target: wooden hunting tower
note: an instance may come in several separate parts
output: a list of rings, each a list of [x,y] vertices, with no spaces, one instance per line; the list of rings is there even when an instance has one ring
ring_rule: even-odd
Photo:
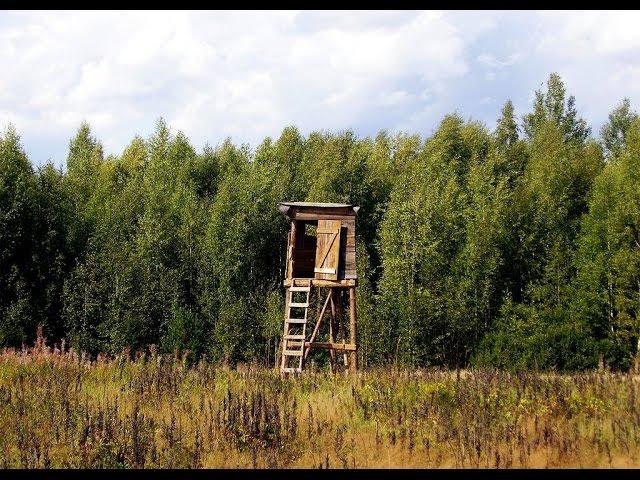
[[[356,339],[356,301],[355,288],[357,284],[355,220],[359,207],[347,204],[292,202],[278,203],[278,209],[291,220],[291,228],[288,243],[284,285],[286,290],[286,306],[280,368],[282,373],[301,372],[304,362],[312,349],[329,349],[331,370],[336,371],[336,351],[341,351],[345,367],[355,372],[357,366]],[[307,321],[312,287],[317,287],[318,299],[322,299],[322,288],[326,293],[326,299],[321,310],[318,302],[318,313],[311,335],[307,340]],[[328,341],[322,342],[317,341],[325,313],[328,313]],[[349,334],[347,337],[343,298],[348,290],[349,298]],[[296,295],[303,298],[294,299]]]

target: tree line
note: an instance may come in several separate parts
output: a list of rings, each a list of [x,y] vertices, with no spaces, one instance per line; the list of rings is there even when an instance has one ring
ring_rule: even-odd
[[[359,338],[361,364],[368,366],[389,363],[413,366],[450,366],[489,365],[501,368],[579,370],[605,365],[622,371],[631,368],[638,357],[640,290],[640,121],[626,98],[610,114],[598,136],[593,135],[557,73],[549,76],[546,87],[536,93],[532,111],[517,119],[511,101],[506,102],[494,130],[456,114],[446,115],[430,137],[382,131],[373,138],[359,138],[351,131],[302,134],[294,127],[286,127],[277,139],[266,138],[255,150],[228,140],[197,152],[182,132],[173,133],[161,118],[150,138],[135,137],[120,155],[107,155],[85,122],[70,143],[65,170],[49,163],[34,170],[12,125],[0,135],[0,347],[18,347],[33,340],[39,326],[50,341],[61,342],[90,354],[135,351],[153,345],[166,352],[189,350],[192,356],[230,364],[253,361],[273,366],[282,331],[284,301],[282,285],[288,222],[275,208],[278,201],[348,202],[362,206],[357,219]]]

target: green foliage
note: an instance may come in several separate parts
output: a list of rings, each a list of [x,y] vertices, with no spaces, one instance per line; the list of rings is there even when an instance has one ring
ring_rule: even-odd
[[[198,358],[207,351],[209,341],[208,337],[210,330],[210,326],[204,317],[191,310],[174,306],[164,337],[162,338],[161,345],[164,351],[171,352],[177,351],[179,352],[188,351],[194,358]]]
[[[435,135],[427,142],[414,163],[406,168],[394,186],[386,213],[380,228],[382,264],[383,273],[380,282],[380,310],[387,323],[386,330],[388,337],[384,339],[391,360],[412,364],[445,363],[457,364],[464,361],[465,326],[457,321],[458,308],[452,269],[463,247],[465,230],[464,211],[469,199],[464,187],[465,177],[470,164],[487,149],[488,134],[477,125],[463,125],[462,119],[454,115],[444,119]]]
[[[626,145],[627,137],[627,133],[633,122],[638,119],[638,114],[631,110],[631,104],[629,99],[625,98],[609,115],[608,122],[602,126],[601,131],[602,142],[605,149],[610,155],[615,156],[619,154],[622,148]]]
[[[581,142],[585,141],[591,132],[584,119],[578,118],[574,96],[569,96],[565,102],[566,92],[564,84],[557,73],[552,73],[547,82],[547,89],[546,94],[539,90],[535,92],[534,110],[523,117],[523,128],[529,138],[533,138],[541,127],[547,122],[555,124],[562,131],[564,140]]]
[[[513,145],[518,139],[518,126],[515,120],[513,103],[509,100],[504,104],[502,111],[502,115],[498,122],[495,133],[497,144],[508,146]]]
[[[638,350],[638,340],[640,336],[640,324],[638,318],[640,303],[640,194],[640,120],[636,119],[628,128],[625,143],[617,156],[612,158],[595,182],[589,203],[589,212],[584,218],[577,259],[578,272],[575,283],[576,293],[572,306],[576,315],[583,320],[585,326],[599,345],[599,350],[609,364],[622,369],[629,368]]]
[[[66,172],[47,165],[34,171],[23,151],[16,131],[10,126],[0,137],[0,346],[18,346],[33,339],[38,326],[55,343],[63,339],[91,354],[139,350],[156,344],[162,351],[189,351],[190,359],[206,358],[230,364],[255,361],[273,366],[282,331],[283,299],[282,285],[288,223],[275,207],[280,200],[346,202],[360,205],[357,233],[359,352],[362,365],[397,363],[414,366],[483,364],[507,368],[586,369],[602,363],[616,369],[630,369],[638,355],[640,262],[640,124],[627,99],[615,109],[596,143],[558,74],[550,75],[545,92],[537,91],[532,111],[522,117],[522,138],[512,102],[506,101],[492,133],[482,124],[448,114],[430,137],[382,131],[373,138],[359,138],[351,131],[302,133],[290,125],[276,139],[266,138],[254,151],[228,140],[197,152],[182,132],[173,132],[162,118],[150,138],[135,137],[120,155],[107,155],[85,122],[69,144]]]
[[[13,126],[9,126],[0,136],[0,346],[16,346],[33,338],[38,321],[44,316],[41,294],[38,290],[40,274],[47,274],[39,271],[41,266],[37,261],[39,242],[37,236],[39,227],[51,218],[40,217],[41,210],[38,197],[39,189],[35,174],[21,146],[19,137]],[[54,257],[58,253],[53,245],[51,253]]]

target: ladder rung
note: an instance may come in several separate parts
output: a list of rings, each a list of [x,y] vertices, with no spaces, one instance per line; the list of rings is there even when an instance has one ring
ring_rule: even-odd
[[[289,288],[290,291],[295,292],[308,292],[310,291],[310,287],[306,286],[293,286]]]
[[[303,355],[303,351],[301,350],[285,350],[283,353],[283,355],[288,356],[301,356]]]
[[[288,289],[290,293],[287,299],[287,310],[283,340],[281,373],[302,373],[302,363],[306,344],[304,332],[307,321],[307,312],[310,305],[311,279],[308,280],[308,285],[302,285],[296,286],[295,279],[292,279],[291,285]],[[304,318],[291,318],[293,308],[305,309]],[[294,357],[299,359],[299,363],[298,367],[288,367],[286,358]],[[306,300],[300,301],[293,301],[296,291],[306,295]],[[296,329],[292,325],[301,325],[302,333],[289,333],[289,329]],[[298,363],[297,359],[296,361],[292,363]]]
[[[289,334],[284,336],[284,338],[288,340],[304,340],[305,338],[305,336],[300,334],[300,335],[293,334]]]
[[[303,319],[293,318],[288,318],[287,321],[287,323],[301,324],[305,324],[307,320]]]

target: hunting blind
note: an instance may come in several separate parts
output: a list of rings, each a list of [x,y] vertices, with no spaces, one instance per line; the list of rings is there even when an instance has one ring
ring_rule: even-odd
[[[282,373],[301,372],[310,351],[314,349],[329,350],[331,370],[335,371],[337,367],[336,352],[341,352],[345,368],[355,371],[357,367],[356,344],[356,301],[355,288],[357,284],[355,220],[359,207],[347,204],[292,202],[278,203],[278,209],[290,219],[291,227],[288,237],[286,267],[284,283],[286,291],[286,303],[280,367]],[[321,300],[325,292],[326,298],[321,309],[319,302],[317,316],[310,336],[307,340],[307,325],[312,287],[317,287],[317,298]],[[344,305],[347,292],[349,297],[349,331],[347,335]],[[328,318],[326,330],[327,341],[318,341],[325,314]]]

